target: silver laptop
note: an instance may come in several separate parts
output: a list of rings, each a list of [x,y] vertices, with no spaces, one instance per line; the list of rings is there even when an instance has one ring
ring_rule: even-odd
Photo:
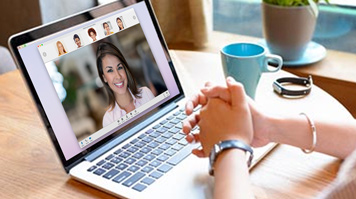
[[[184,94],[151,5],[149,1],[123,0],[91,9],[55,22],[12,36],[9,40],[9,45],[31,93],[59,157],[65,170],[73,178],[116,196],[127,198],[211,198],[213,178],[208,175],[208,159],[200,159],[190,154],[192,149],[200,146],[196,144],[188,144],[182,131],[182,121],[187,117],[184,112]],[[269,147],[261,152],[254,162],[270,149]]]

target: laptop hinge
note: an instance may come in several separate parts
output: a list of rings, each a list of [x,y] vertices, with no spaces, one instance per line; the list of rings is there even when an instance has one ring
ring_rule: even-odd
[[[127,139],[142,129],[151,124],[178,106],[177,104],[173,102],[144,121],[138,125],[119,136],[111,141],[107,144],[106,144],[102,147],[94,151],[85,157],[84,159],[91,162],[116,146],[120,143]]]

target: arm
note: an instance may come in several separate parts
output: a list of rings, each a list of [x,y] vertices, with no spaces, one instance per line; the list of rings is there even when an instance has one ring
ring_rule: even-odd
[[[267,115],[261,112],[253,100],[247,98],[253,121],[254,133],[254,137],[251,145],[255,147],[260,147],[272,142],[287,144],[301,148],[309,149],[312,144],[312,136],[309,124],[305,116],[283,117],[279,117]],[[315,150],[316,151],[344,159],[346,157],[354,150],[356,149],[356,120],[339,121],[335,120],[331,121],[313,118],[315,123],[317,134],[317,142]],[[187,114],[191,114],[191,108],[194,107],[201,102],[207,101],[207,98],[219,98],[231,104],[231,98],[229,93],[225,87],[219,86],[212,86],[208,83],[207,86],[201,90],[201,94],[194,97],[186,104]],[[183,130],[186,132],[190,131],[191,127],[196,125],[197,122],[196,117],[189,117],[189,123],[184,126]],[[193,138],[188,137],[188,141]]]
[[[201,110],[199,116],[199,122],[200,130],[199,134],[194,137],[195,141],[200,141],[202,145],[202,150],[195,150],[194,153],[201,157],[206,157],[210,152],[214,144],[216,144],[220,141],[231,140],[241,140],[248,144],[250,144],[252,140],[253,129],[251,116],[245,96],[243,86],[230,79],[228,82],[228,89],[231,94],[232,101],[237,103],[227,103],[220,99],[210,99],[207,101],[202,101],[204,105]],[[252,199],[253,195],[249,178],[249,174],[245,156],[245,152],[239,149],[229,149],[223,151],[217,158],[214,165],[215,181],[214,198],[220,198],[227,199],[231,198]]]
[[[317,141],[315,151],[316,151],[330,155],[343,159],[350,155],[352,151],[356,149],[356,124],[355,120],[343,121],[314,120],[317,134]],[[312,146],[312,135],[310,126],[305,116],[298,116],[285,118],[277,117],[269,117],[267,124],[269,127],[269,141],[286,144],[301,148],[308,149]]]

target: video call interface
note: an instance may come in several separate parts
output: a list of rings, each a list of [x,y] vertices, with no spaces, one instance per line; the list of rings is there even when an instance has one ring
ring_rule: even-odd
[[[44,43],[37,46],[57,94],[63,106],[81,149],[111,131],[125,124],[139,114],[166,98],[170,95],[144,34],[134,9],[130,9],[114,16],[107,17],[84,28],[79,29]]]

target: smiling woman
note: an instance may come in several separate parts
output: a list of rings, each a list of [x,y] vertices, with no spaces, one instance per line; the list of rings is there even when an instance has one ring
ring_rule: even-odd
[[[154,98],[154,96],[150,89],[146,87],[137,88],[136,82],[134,78],[126,60],[119,49],[114,45],[110,43],[104,42],[98,46],[97,51],[97,68],[99,76],[108,94],[109,98],[109,107],[106,112],[103,118],[103,127],[119,119],[127,113],[132,111],[147,102]]]

